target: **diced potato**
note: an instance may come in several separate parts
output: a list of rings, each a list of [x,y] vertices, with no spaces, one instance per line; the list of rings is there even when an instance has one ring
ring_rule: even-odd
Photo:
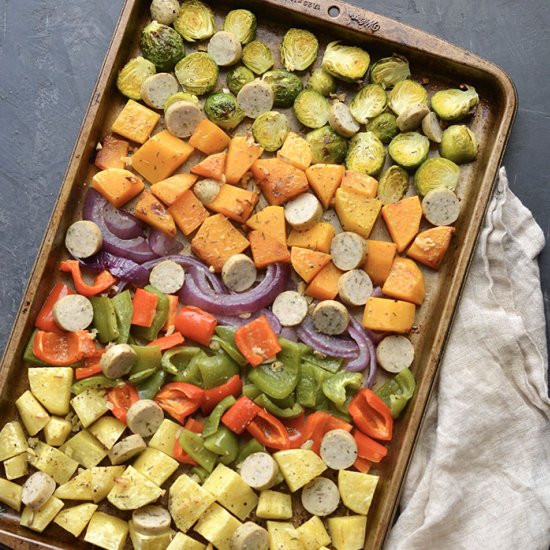
[[[28,368],[28,375],[31,392],[46,409],[50,414],[62,416],[68,414],[69,410],[69,404],[73,379],[73,368],[69,367],[38,367],[38,368]]]
[[[313,451],[305,449],[292,449],[290,450],[279,451],[273,455],[280,469],[291,492],[295,492],[325,471],[327,467],[320,457]]]
[[[97,503],[104,499],[114,486],[115,478],[122,476],[126,467],[122,465],[120,466],[97,467],[91,468],[91,477],[92,499],[94,503]]]
[[[204,550],[207,546],[198,541],[181,532],[177,532],[174,538],[166,549],[167,550]]]
[[[115,478],[115,482],[113,487],[106,498],[116,507],[121,510],[134,510],[151,503],[155,501],[166,493],[132,466],[128,466],[122,476]]]
[[[213,503],[200,518],[194,528],[194,530],[214,545],[214,547],[220,550],[232,550],[231,539],[234,532],[240,527],[241,523],[221,506],[217,503]]]
[[[40,403],[28,389],[15,402],[15,403],[22,421],[29,435],[33,436],[43,429],[50,420],[50,416]]]
[[[26,506],[21,514],[20,525],[41,533],[50,523],[56,516],[61,509],[63,508],[64,504],[61,500],[53,496],[41,507],[36,510]]]
[[[98,507],[96,504],[89,503],[85,503],[69,508],[65,509],[59,512],[53,521],[58,525],[76,537],[80,535],[88,523]]]
[[[141,533],[135,529],[134,523],[131,519],[128,523],[130,537],[134,550],[164,550],[167,548],[175,534],[175,532],[171,529],[163,533],[155,535],[148,535]]]
[[[87,529],[84,539],[87,542],[108,550],[122,550],[126,542],[128,531],[128,525],[126,521],[111,515],[101,512],[96,511],[92,516]]]
[[[69,419],[52,416],[49,422],[44,428],[44,434],[47,444],[56,447],[63,445],[72,429],[72,425]]]
[[[219,464],[203,484],[203,489],[213,494],[218,502],[236,516],[243,521],[247,518],[258,502],[258,497],[250,487],[244,481],[238,473],[222,464]]]
[[[25,452],[28,446],[24,432],[21,425],[18,421],[13,421],[5,424],[0,433],[0,461],[3,461]]]
[[[8,480],[16,479],[24,476],[28,474],[28,470],[27,453],[25,452],[21,454],[13,457],[3,462],[6,476]]]
[[[73,398],[70,402],[76,413],[83,427],[86,428],[92,424],[108,411],[107,402],[104,393],[94,389],[88,389]]]
[[[209,507],[214,502],[215,497],[210,493],[205,490],[188,476],[183,473],[171,486],[169,492],[169,510],[176,525],[181,531],[185,533]]]
[[[160,118],[159,114],[135,101],[130,99],[124,107],[112,125],[112,131],[135,142],[142,144],[149,138]]]
[[[22,487],[19,485],[5,479],[0,478],[0,502],[1,502],[9,506],[18,512],[20,511],[21,503],[21,497]]]
[[[92,468],[98,464],[107,456],[107,452],[100,442],[91,434],[86,430],[81,430],[61,447],[60,450],[86,468]]]
[[[126,428],[126,426],[116,418],[112,416],[103,416],[89,427],[88,431],[96,438],[98,439],[107,450],[110,450],[118,440]]]
[[[168,419],[164,419],[159,428],[152,437],[149,442],[149,447],[157,449],[163,452],[173,458],[174,447],[176,439],[181,434],[182,426]]]
[[[321,519],[317,516],[312,516],[309,520],[296,529],[296,533],[301,542],[306,550],[319,550],[320,547],[330,544],[331,539]]]
[[[259,518],[268,519],[275,519],[280,520],[287,519],[291,519],[293,515],[292,504],[292,499],[290,495],[285,493],[269,490],[265,490],[260,493],[256,514]]]
[[[267,528],[269,536],[269,546],[270,550],[304,550],[304,546],[299,538],[295,528],[290,522],[267,521]]]
[[[31,452],[29,452],[29,463],[37,469],[49,475],[60,485],[66,483],[74,473],[78,467],[78,462],[69,457],[59,450],[40,441],[38,441]]]
[[[92,478],[92,474],[91,470],[85,470],[75,477],[57,488],[53,495],[61,499],[76,500],[92,500],[92,487],[91,482]]]
[[[140,454],[132,466],[151,481],[160,487],[177,469],[179,464],[176,460],[170,457],[163,452],[153,448],[149,447]]]
[[[337,550],[361,550],[364,546],[366,530],[367,520],[366,516],[356,515],[341,517],[332,517],[328,519],[328,527],[332,542],[333,547]]]
[[[338,474],[338,487],[343,503],[352,511],[358,514],[367,515],[371,505],[379,477],[374,475],[358,472],[346,470],[340,470]]]

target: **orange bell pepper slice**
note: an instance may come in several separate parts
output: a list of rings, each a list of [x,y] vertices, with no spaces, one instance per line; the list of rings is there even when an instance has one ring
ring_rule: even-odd
[[[257,415],[249,424],[246,429],[251,436],[263,445],[272,449],[282,450],[286,450],[290,448],[290,441],[288,433],[283,423],[273,415],[269,413],[264,409],[260,409]]]
[[[158,346],[161,351],[164,351],[180,345],[184,343],[184,339],[180,332],[175,332],[167,336],[164,336],[155,340],[151,341],[147,346]]]
[[[84,281],[81,271],[80,263],[76,260],[61,261],[59,267],[62,272],[68,272],[72,274],[74,284],[77,292],[85,297],[94,296],[103,292],[109,288],[116,282],[116,278],[111,275],[109,271],[105,270],[95,276],[93,284],[90,285]]]
[[[112,411],[111,411],[116,418],[125,424],[128,410],[133,404],[139,400],[139,395],[135,387],[129,383],[110,389],[107,393],[107,399],[113,406]]]
[[[181,424],[183,424],[185,418],[196,411],[201,405],[203,398],[204,390],[192,384],[181,382],[173,382],[164,385],[159,392],[155,395],[154,399],[161,408]]]
[[[69,366],[82,360],[86,354],[91,353],[95,348],[92,340],[88,332],[83,330],[60,333],[37,331],[35,336],[33,346],[33,352],[38,359],[50,365],[57,366]]]
[[[208,346],[215,331],[217,324],[217,319],[212,315],[196,307],[188,306],[183,306],[177,314],[175,320],[175,327],[183,336],[201,344]]]
[[[221,422],[236,434],[242,434],[247,427],[262,409],[246,396],[241,396],[236,403],[229,408],[221,418]]]
[[[144,327],[151,327],[155,316],[158,302],[158,296],[139,287],[135,292],[133,299],[133,311],[131,324]]]
[[[237,329],[235,333],[235,342],[239,350],[251,365],[255,367],[267,360],[273,358],[282,348],[274,331],[264,315]]]
[[[393,418],[390,410],[383,400],[368,388],[364,388],[357,393],[350,402],[348,409],[357,428],[367,435],[378,440],[388,441],[392,439],[393,431]]]

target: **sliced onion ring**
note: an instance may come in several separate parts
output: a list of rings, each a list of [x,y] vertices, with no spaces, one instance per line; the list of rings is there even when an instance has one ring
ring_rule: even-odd
[[[297,329],[297,333],[298,337],[301,341],[315,350],[325,355],[333,357],[339,357],[347,359],[353,359],[357,357],[359,353],[359,349],[356,343],[348,338],[332,336],[323,334],[315,330],[312,318],[308,316]]]

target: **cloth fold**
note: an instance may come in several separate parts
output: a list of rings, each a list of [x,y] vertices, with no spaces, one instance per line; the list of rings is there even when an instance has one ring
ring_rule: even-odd
[[[385,550],[510,549],[548,550],[550,543],[550,400],[547,394],[547,375],[548,363],[544,313],[537,257],[544,246],[544,235],[530,212],[509,189],[505,171],[502,167],[494,195],[489,206],[440,369],[438,385],[428,407],[427,414],[405,483],[401,504],[401,512],[386,541]]]

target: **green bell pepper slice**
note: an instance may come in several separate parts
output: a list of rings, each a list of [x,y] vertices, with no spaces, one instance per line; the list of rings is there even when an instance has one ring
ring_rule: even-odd
[[[209,476],[210,475],[208,471],[203,468],[199,466],[196,466],[191,469],[191,473],[197,475],[202,483],[204,483]]]
[[[296,389],[297,402],[301,405],[308,408],[315,409],[327,400],[322,389],[323,383],[333,375],[330,372],[310,362],[304,361],[301,365],[301,374],[299,382]]]
[[[112,388],[124,383],[124,381],[120,379],[110,379],[106,377],[101,375],[97,375],[79,381],[75,383],[71,386],[71,392],[77,395],[81,393],[86,390],[91,389]]]
[[[237,436],[225,426],[221,425],[215,433],[209,436],[204,439],[204,445],[206,449],[220,456],[219,461],[223,464],[228,465],[235,461],[239,453],[239,441]]]
[[[247,457],[254,453],[259,452],[265,452],[265,447],[255,439],[251,439],[245,443],[240,448],[239,453],[237,459],[237,464],[241,464]]]
[[[215,330],[217,334],[212,338],[212,342],[216,342],[240,367],[244,367],[248,362],[240,352],[235,342],[235,329],[230,327],[218,325]]]
[[[204,444],[203,439],[201,434],[197,434],[187,429],[182,429],[179,439],[180,444],[183,450],[203,468],[208,472],[211,473],[215,465],[218,458],[217,454],[207,449]]]
[[[347,389],[358,390],[362,387],[363,375],[358,372],[341,371],[324,381],[322,386],[323,392],[328,399],[333,402],[336,408],[344,412],[347,412],[346,402],[348,398]]]
[[[159,346],[146,346],[130,345],[136,354],[136,361],[130,372],[130,376],[136,377],[137,374],[150,370],[150,369],[159,370],[161,366],[162,353]]]
[[[137,389],[140,399],[153,399],[154,397],[165,383],[166,379],[166,372],[161,369],[157,370],[151,375],[137,385]]]
[[[133,312],[133,305],[131,295],[129,290],[126,290],[110,299],[114,309],[117,322],[118,336],[116,340],[117,344],[123,343],[127,343],[129,337]]]
[[[153,321],[150,327],[141,327],[137,326],[133,327],[133,331],[134,335],[143,340],[149,341],[149,342],[154,340],[158,337],[158,333],[165,323],[169,313],[169,300],[167,296],[149,284],[145,289],[147,291],[156,294],[158,298],[157,307]]]
[[[250,399],[253,400],[261,394],[263,393],[258,387],[253,384],[249,383],[243,386],[242,393],[244,395]]]
[[[411,371],[408,368],[403,370],[386,382],[379,388],[375,392],[386,404],[389,408],[393,418],[398,418],[408,402],[412,397],[414,393],[416,385],[415,378]]]
[[[132,374],[128,377],[128,381],[133,384],[138,384],[140,383],[156,372],[158,370],[155,368],[149,368]]]
[[[253,400],[257,405],[263,408],[275,416],[281,418],[294,418],[298,416],[303,412],[303,408],[300,404],[296,403],[291,407],[283,408],[277,405],[264,394],[262,394]]]
[[[240,373],[239,366],[226,354],[221,355],[207,356],[206,355],[197,361],[205,389],[210,389],[222,385],[230,378],[235,375]]]
[[[186,366],[176,374],[173,381],[182,382],[187,382],[203,388],[204,386],[201,372],[199,366],[199,361],[204,358],[208,357],[204,351],[201,348],[196,354],[192,356]]]
[[[162,355],[161,362],[161,367],[168,373],[176,375],[185,369],[194,356],[201,352],[201,349],[197,347],[185,346],[179,346],[168,350]]]
[[[23,355],[23,361],[39,366],[50,366],[41,360],[34,354],[33,350],[34,342],[38,329],[35,329],[32,334],[25,348]]]
[[[303,357],[303,364],[308,364],[316,366],[321,368],[334,374],[338,372],[341,368],[343,363],[343,359],[336,358],[330,357],[322,357],[314,352],[311,352]]]
[[[210,414],[206,422],[205,422],[202,434],[203,438],[205,438],[216,433],[220,424],[221,418],[226,411],[236,402],[235,396],[230,395],[221,400],[215,407]]]
[[[117,340],[119,335],[117,319],[113,302],[106,296],[94,296],[90,298],[93,308],[93,325],[96,329],[98,333],[98,340],[104,344]]]

